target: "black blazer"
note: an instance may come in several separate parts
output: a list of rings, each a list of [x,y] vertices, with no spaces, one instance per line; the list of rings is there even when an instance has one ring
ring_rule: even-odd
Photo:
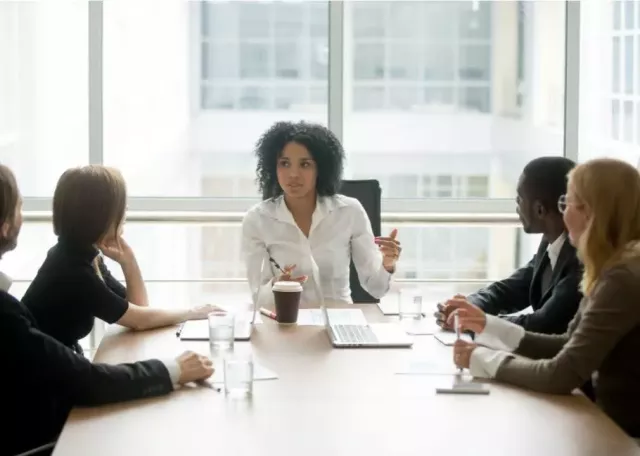
[[[93,364],[85,358],[39,330],[33,317],[24,305],[6,292],[0,290],[0,361],[2,368],[0,379],[0,415],[4,421],[0,443],[0,455],[14,455],[56,440],[73,406],[90,406],[168,394],[173,388],[169,373],[163,363],[158,360],[151,360],[130,364],[113,365]]]
[[[567,239],[563,245],[553,272],[550,285],[546,290],[541,290],[542,264],[548,245],[547,241],[542,241],[536,254],[528,264],[514,272],[510,277],[494,283],[470,296],[469,300],[480,307],[487,313],[493,315],[500,315],[512,322],[522,326],[528,331],[552,334],[560,334],[565,332],[569,323],[577,311],[582,295],[579,290],[579,285],[582,275],[582,268],[574,248]],[[515,316],[507,315],[527,309],[530,305],[533,309],[533,313]]]

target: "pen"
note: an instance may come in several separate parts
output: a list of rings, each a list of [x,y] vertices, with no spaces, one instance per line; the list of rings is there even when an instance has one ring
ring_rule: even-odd
[[[454,326],[457,340],[459,340],[461,339],[461,335],[459,323],[459,317],[457,312],[455,312],[454,315]],[[463,370],[460,366],[459,368],[459,372],[462,372]]]
[[[220,392],[223,390],[219,387],[217,387],[210,383],[209,381],[205,380],[197,380],[195,383],[200,386],[206,387],[215,390],[216,392]]]
[[[286,273],[275,260],[271,257],[269,257],[269,261],[283,274],[287,274]]]
[[[274,320],[276,320],[276,314],[273,312],[263,307],[262,306],[259,310],[262,315],[266,315],[265,316]]]

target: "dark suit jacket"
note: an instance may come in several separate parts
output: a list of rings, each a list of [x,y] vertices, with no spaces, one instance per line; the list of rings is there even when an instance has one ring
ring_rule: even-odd
[[[496,282],[468,297],[471,302],[479,306],[487,313],[493,315],[500,315],[512,322],[522,326],[528,331],[551,334],[561,334],[565,332],[569,323],[577,311],[582,295],[579,290],[582,273],[581,265],[576,255],[576,249],[566,240],[562,248],[552,275],[551,283],[546,290],[541,290],[542,264],[548,245],[547,241],[542,241],[536,254],[528,264],[514,272],[509,278]],[[530,305],[533,309],[533,313],[515,316],[507,315],[527,309]]]
[[[0,443],[0,455],[13,455],[55,440],[62,428],[72,406],[91,406],[166,394],[173,390],[169,372],[159,359],[119,365],[93,364],[85,358],[39,330],[33,317],[23,304],[4,291],[0,291],[0,361],[2,368],[0,379],[0,414],[3,422]]]

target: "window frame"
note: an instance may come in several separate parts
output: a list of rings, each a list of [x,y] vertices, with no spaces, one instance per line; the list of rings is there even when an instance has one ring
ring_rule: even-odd
[[[474,219],[484,214],[486,220],[514,220],[514,202],[509,199],[473,199],[441,198],[383,199],[382,208],[384,219],[397,219],[405,213],[408,221],[418,217],[425,219],[436,217]],[[103,113],[103,34],[104,0],[95,0],[88,4],[89,64],[88,76],[89,84],[89,99],[88,104],[89,126],[88,163],[95,164],[104,164]],[[578,155],[580,37],[580,2],[565,0],[566,15],[565,64],[565,83],[564,156],[577,161]],[[343,138],[345,96],[349,96],[344,83],[349,80],[345,75],[345,40],[350,39],[343,28],[350,18],[345,18],[346,9],[343,2],[333,2],[329,3],[328,16],[329,36],[328,107],[328,126],[339,139]],[[170,220],[172,213],[202,213],[235,214],[244,212],[259,201],[255,198],[212,198],[200,197],[184,198],[162,197],[130,197],[129,206],[132,213],[156,213],[155,219],[165,213]],[[25,196],[23,208],[27,219],[36,220],[51,214],[52,197],[33,197]],[[200,25],[199,2],[189,2],[193,11],[192,25]],[[196,60],[200,52],[199,33],[193,33],[191,37],[199,39],[191,51]],[[195,63],[191,70],[195,81],[200,81],[200,64]],[[199,105],[199,94],[192,93],[193,110]],[[345,174],[349,176],[348,166]]]

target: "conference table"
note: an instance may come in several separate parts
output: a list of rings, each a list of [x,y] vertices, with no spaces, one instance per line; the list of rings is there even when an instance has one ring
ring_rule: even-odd
[[[438,342],[432,335],[416,336],[413,349],[333,349],[323,326],[281,326],[265,317],[262,323],[256,325],[250,342],[236,342],[236,351],[252,351],[256,363],[276,373],[279,379],[255,381],[251,399],[233,399],[209,385],[187,385],[166,396],[92,408],[75,408],[71,413],[56,446],[53,456],[274,455],[281,456],[440,455],[597,456],[640,455],[640,448],[596,406],[578,392],[571,396],[541,394],[491,382],[489,395],[436,394],[435,387],[452,383],[453,374],[403,375],[398,373],[412,361],[423,360],[443,366],[451,360],[451,347]],[[209,354],[208,342],[180,342],[173,327],[139,333],[112,326],[101,343],[93,361],[111,363],[130,362],[143,359],[175,357],[187,349]],[[376,305],[353,305],[361,308],[370,322],[381,322],[394,317],[384,317]]]

